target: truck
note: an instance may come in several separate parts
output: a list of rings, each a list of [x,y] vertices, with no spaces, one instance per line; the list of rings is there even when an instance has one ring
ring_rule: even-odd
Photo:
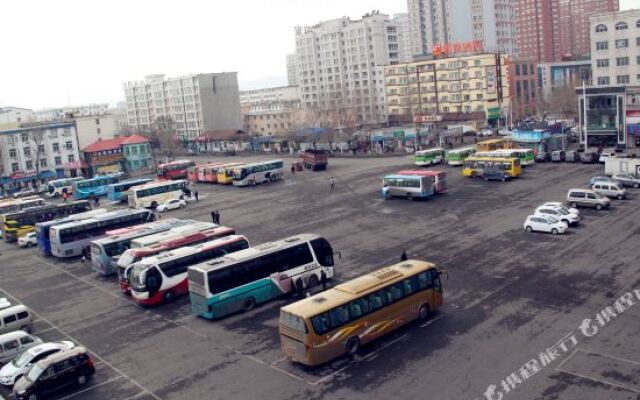
[[[322,150],[307,149],[302,153],[301,157],[305,168],[310,169],[314,171],[319,170],[326,170],[328,162],[328,156],[326,151]]]
[[[610,176],[617,174],[631,174],[640,175],[640,158],[608,157],[605,161],[605,175]]]

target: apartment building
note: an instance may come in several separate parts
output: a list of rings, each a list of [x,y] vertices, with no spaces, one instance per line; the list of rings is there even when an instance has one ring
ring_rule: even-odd
[[[36,122],[36,115],[34,111],[30,109],[15,107],[5,107],[0,109],[0,130],[14,129],[20,127],[21,124],[27,122]]]
[[[422,55],[432,53],[434,45],[451,42],[453,38],[451,12],[452,3],[448,0],[407,0],[407,4],[409,24],[409,28],[411,35],[411,41],[413,48],[411,55]]]
[[[97,116],[101,116],[109,113],[109,103],[95,103],[93,104],[89,104],[83,105],[40,109],[35,111],[38,122],[42,122],[59,121],[71,118],[80,117]]]
[[[393,15],[392,21],[397,25],[398,33],[399,57],[399,62],[408,62],[412,60],[414,53],[414,46],[412,40],[410,21],[409,14],[407,13],[399,13]]]
[[[194,141],[203,134],[220,130],[237,130],[242,128],[242,119],[240,110],[239,93],[237,72],[215,73],[197,74],[165,79],[164,75],[148,75],[144,81],[124,83],[124,89],[127,106],[127,121],[129,128],[135,131],[147,131],[152,130],[158,119],[171,119],[178,135],[183,141]]]
[[[298,81],[297,77],[298,73],[297,68],[296,58],[295,54],[288,54],[286,56],[287,78],[287,82],[289,86],[298,86]]]
[[[490,123],[499,117],[504,106],[510,103],[509,68],[506,54],[485,53],[448,58],[418,61],[385,67],[386,93],[386,101],[390,123],[406,123],[414,121],[416,116],[428,121],[458,122],[463,121],[482,121]]]
[[[243,130],[248,133],[263,136],[287,136],[294,132],[298,125],[301,124],[300,99],[297,85],[254,90],[241,92],[240,97],[244,126]]]
[[[640,85],[640,9],[609,13],[591,17],[590,21],[591,41],[591,59],[594,85],[602,86],[611,85]]]
[[[301,104],[303,108],[328,111],[337,109],[346,110],[355,114],[357,124],[378,124],[386,122],[384,103],[376,94],[376,89],[384,80],[377,67],[397,63],[404,57],[401,51],[398,26],[387,15],[376,12],[364,15],[361,20],[352,20],[347,17],[322,22],[314,26],[296,27],[296,60]]]

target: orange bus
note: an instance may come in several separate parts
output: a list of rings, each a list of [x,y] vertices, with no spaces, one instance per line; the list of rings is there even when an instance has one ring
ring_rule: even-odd
[[[443,304],[443,291],[440,275],[445,272],[431,263],[415,260],[408,260],[340,284],[331,289],[281,308],[279,330],[282,350],[291,361],[310,366],[319,365],[346,354],[355,355],[361,346],[386,334],[415,319],[425,319]]]

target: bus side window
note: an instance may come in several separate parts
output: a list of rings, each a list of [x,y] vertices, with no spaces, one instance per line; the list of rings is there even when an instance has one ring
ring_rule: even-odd
[[[312,324],[317,335],[322,335],[330,330],[329,313],[323,313],[311,318]]]
[[[430,272],[423,272],[419,274],[418,275],[418,286],[419,290],[423,290],[430,289],[433,287],[432,277]]]
[[[357,299],[349,303],[350,310],[350,314],[353,319],[361,318],[360,317],[369,313],[369,305],[367,297],[362,297],[364,298]]]
[[[434,287],[438,292],[442,292],[442,286],[440,277],[438,271],[434,270],[432,270],[433,281],[434,283]]]
[[[331,324],[333,328],[338,327],[347,323],[350,319],[348,303],[347,305],[343,305],[335,308],[329,312],[330,316]]]
[[[368,296],[368,300],[370,307],[371,311],[374,311],[383,307],[384,305],[384,289],[373,293]]]

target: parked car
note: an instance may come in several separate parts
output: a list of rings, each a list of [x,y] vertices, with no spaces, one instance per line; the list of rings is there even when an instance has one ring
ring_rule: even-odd
[[[598,160],[598,155],[597,153],[587,152],[584,152],[580,153],[580,158],[582,163],[587,164],[596,163]]]
[[[484,137],[485,136],[492,136],[493,132],[492,129],[488,128],[482,128],[479,133],[479,135]]]
[[[36,246],[37,244],[36,232],[31,232],[19,237],[17,242],[20,247],[29,247]]]
[[[0,353],[0,365],[10,361],[22,353],[30,348],[43,343],[41,339],[21,330],[11,332],[0,335],[0,349],[3,349]]]
[[[26,306],[20,304],[5,308],[0,310],[0,334],[14,331],[20,329],[26,332],[30,332],[32,328],[34,315]]]
[[[512,177],[507,174],[503,170],[494,168],[485,168],[482,172],[482,177],[485,181],[496,180],[504,182],[511,179],[511,178]]]
[[[612,176],[613,179],[621,183],[623,186],[628,187],[632,187],[636,188],[640,187],[640,176],[629,174],[616,174]]]
[[[542,216],[544,217],[551,216],[560,221],[565,222],[568,226],[575,225],[579,223],[580,219],[577,215],[571,213],[567,210],[563,208],[559,207],[544,206],[540,206],[535,210],[534,215],[537,216]]]
[[[523,225],[526,232],[533,232],[535,231],[552,233],[553,235],[562,234],[566,232],[568,228],[567,224],[554,218],[550,216],[545,217],[540,215],[529,215]]]
[[[156,209],[157,212],[165,212],[170,210],[179,209],[186,207],[186,201],[183,199],[172,199],[158,206]]]
[[[31,366],[51,355],[61,351],[70,349],[76,346],[72,341],[62,341],[60,342],[50,342],[37,345],[30,348],[15,358],[10,362],[4,365],[0,370],[0,384],[7,386],[11,386],[28,371]]]
[[[34,189],[30,188],[26,188],[12,194],[14,198],[18,198],[27,196],[31,196],[36,194],[36,192]]]
[[[566,151],[565,154],[565,162],[572,163],[578,162],[580,161],[579,157],[579,153],[578,153],[575,151]]]
[[[541,205],[543,206],[547,206],[552,207],[561,208],[579,217],[580,215],[580,211],[576,208],[569,207],[563,203],[561,202],[547,202]]]
[[[0,298],[0,309],[2,309],[6,308],[11,307],[12,304],[8,299],[4,298]]]
[[[93,360],[84,347],[80,346],[67,350],[60,351],[34,364],[24,376],[17,381],[14,386],[12,395],[14,400],[32,400],[60,389],[75,384],[82,385],[86,384],[95,372]]]
[[[568,191],[567,200],[571,207],[575,208],[579,206],[596,208],[598,210],[605,208],[609,208],[611,202],[609,198],[593,190],[589,189],[571,189]]]
[[[599,163],[605,163],[606,159],[615,156],[612,154],[607,152],[603,152],[601,153],[600,154],[598,160]]]
[[[550,154],[544,151],[538,151],[535,156],[535,161],[538,162],[546,162],[550,160]]]
[[[625,188],[621,184],[617,182],[612,182],[598,181],[591,185],[591,189],[609,198],[616,198],[619,200],[625,199],[627,193]]]
[[[618,181],[613,179],[606,176],[596,176],[589,179],[588,185],[590,186],[597,182],[603,182],[618,183]]]
[[[551,153],[551,161],[554,162],[564,162],[566,158],[565,152],[562,150],[556,150]]]

